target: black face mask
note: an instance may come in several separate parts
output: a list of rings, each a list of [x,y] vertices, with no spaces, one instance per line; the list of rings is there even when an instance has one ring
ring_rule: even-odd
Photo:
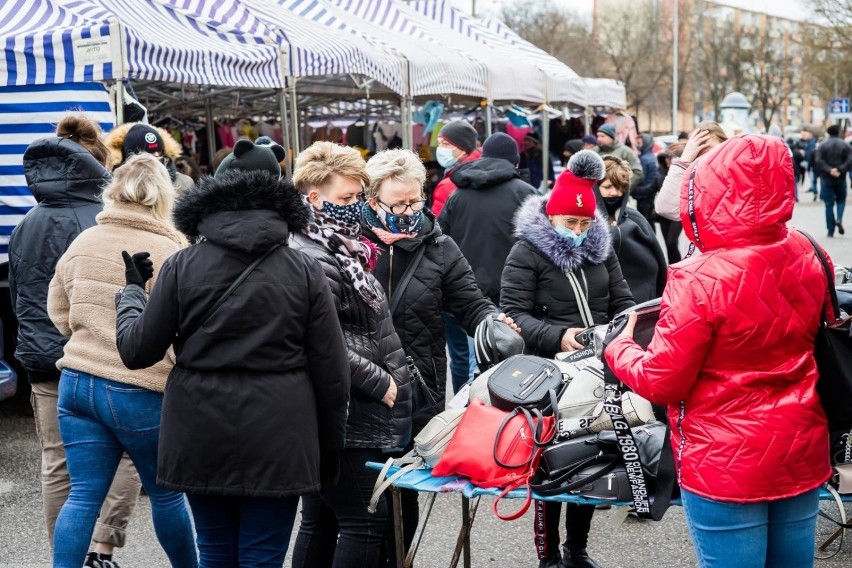
[[[623,200],[623,196],[618,196],[616,197],[603,197],[604,204],[608,214],[613,215],[618,209],[620,207]]]

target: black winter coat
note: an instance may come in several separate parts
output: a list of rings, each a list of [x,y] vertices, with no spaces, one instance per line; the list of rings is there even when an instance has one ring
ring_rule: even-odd
[[[847,174],[852,168],[852,147],[838,137],[831,137],[821,143],[816,147],[814,160],[815,162],[815,170],[819,176],[829,178],[831,169],[836,168],[841,172],[841,178]]]
[[[299,232],[291,235],[290,246],[319,261],[333,294],[348,353],[351,384],[351,392],[346,433],[346,448],[369,448],[404,449],[410,440],[412,428],[412,398],[410,378],[400,340],[395,331],[387,300],[383,295],[379,311],[374,311],[363,301],[336,259],[326,248]],[[392,409],[381,401],[390,386],[390,380],[396,381],[398,392]],[[366,273],[378,291],[382,289],[372,275]]]
[[[19,322],[18,337],[15,357],[26,370],[30,381],[37,382],[60,379],[56,364],[63,354],[63,347],[67,340],[56,328],[47,313],[48,288],[58,261],[70,244],[82,231],[95,225],[95,217],[103,209],[99,195],[112,176],[84,147],[69,139],[52,137],[34,141],[25,152],[23,161],[26,180],[37,204],[12,232],[9,245],[9,283],[12,305]]]
[[[616,253],[624,277],[628,284],[635,302],[640,303],[661,297],[666,284],[667,270],[667,262],[653,228],[640,212],[626,206],[629,196],[625,194],[622,204],[616,213],[616,225],[609,224],[612,236],[612,246]]]
[[[349,379],[346,351],[331,293],[318,263],[286,245],[290,231],[301,230],[310,218],[307,207],[291,184],[279,181],[265,172],[229,172],[217,178],[205,178],[181,197],[174,212],[176,226],[191,238],[203,234],[202,241],[173,255],[163,265],[146,307],[142,289],[128,285],[117,301],[117,344],[123,362],[131,369],[145,368],[160,360],[173,342],[177,360],[165,386],[158,459],[158,483],[170,489],[195,494],[272,497],[310,493],[320,489],[319,465],[321,449],[335,451],[344,448]],[[195,333],[190,333],[208,309],[252,262],[276,243],[286,243],[266,258]]]
[[[534,188],[520,179],[520,175],[514,165],[506,160],[495,158],[483,158],[458,166],[450,178],[459,188],[451,195],[438,218],[443,232],[455,241],[474,272],[478,286],[496,305],[500,305],[500,279],[507,258],[516,240],[513,234],[513,217],[525,199],[537,193]]]
[[[587,238],[579,247],[556,233],[544,213],[547,197],[534,196],[526,201],[516,217],[516,233],[521,239],[512,249],[503,272],[501,297],[503,310],[521,328],[527,352],[550,358],[561,351],[561,340],[567,328],[585,328],[578,303],[565,272],[572,271],[584,288],[594,324],[599,325],[606,324],[617,313],[635,304],[612,247],[610,232],[604,217],[598,213],[597,221],[589,230]]]
[[[390,300],[418,249],[425,246],[425,251],[393,315],[394,326],[407,356],[411,356],[438,404],[438,410],[443,410],[445,397],[447,363],[445,329],[442,312],[451,313],[472,337],[478,325],[487,315],[496,313],[496,307],[481,293],[468,263],[453,240],[443,235],[430,211],[426,211],[424,225],[416,237],[398,241],[392,246],[385,245],[366,224],[362,224],[362,233],[382,251],[373,273]],[[419,431],[436,412],[418,412],[415,418],[414,432]]]

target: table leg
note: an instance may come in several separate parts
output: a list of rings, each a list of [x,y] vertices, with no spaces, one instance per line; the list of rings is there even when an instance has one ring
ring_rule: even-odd
[[[429,493],[426,499],[425,508],[421,513],[411,546],[405,559],[404,568],[412,568],[414,559],[420,544],[434,504],[437,494],[435,493]]]
[[[405,557],[403,525],[401,498],[401,490],[393,485],[390,489],[392,496],[392,501],[394,521],[395,543],[397,563],[397,568],[403,568]]]
[[[463,552],[464,558],[464,568],[471,568],[470,538],[470,534],[478,506],[480,502],[480,497],[475,497],[472,508],[470,505],[470,500],[466,497],[462,495],[462,524],[449,568],[456,568]]]

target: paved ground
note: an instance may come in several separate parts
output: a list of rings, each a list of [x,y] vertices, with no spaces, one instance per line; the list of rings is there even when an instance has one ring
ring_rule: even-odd
[[[20,397],[0,404],[0,568],[20,567],[39,568],[50,566],[50,559],[40,505],[39,452],[31,414],[26,399]],[[661,523],[645,522],[629,519],[618,528],[613,526],[614,511],[597,511],[591,536],[590,552],[606,568],[680,568],[696,566],[681,510],[673,507]],[[473,531],[473,565],[477,567],[507,568],[536,566],[532,541],[532,519],[528,516],[516,522],[505,523],[496,519],[490,511],[490,501],[483,501]],[[419,556],[418,566],[431,568],[448,565],[460,519],[459,500],[451,496],[439,496]],[[119,552],[117,558],[123,567],[159,568],[169,566],[154,536],[148,500],[142,496],[131,526],[127,547]],[[797,206],[793,224],[813,234],[822,242],[836,263],[852,267],[852,232],[845,237],[825,238],[822,203],[812,203],[808,194],[804,194],[803,201]],[[839,555],[830,560],[817,561],[817,568],[852,567],[852,545],[847,541]]]

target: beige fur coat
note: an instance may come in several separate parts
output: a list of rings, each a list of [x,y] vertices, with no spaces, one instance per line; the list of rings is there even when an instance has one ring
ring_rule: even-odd
[[[154,277],[145,285],[149,292],[157,277],[159,269],[168,257],[185,246],[185,239],[175,228],[152,217],[147,207],[133,204],[115,203],[97,216],[97,225],[81,233],[73,242],[57,264],[55,274],[49,286],[48,313],[58,330],[70,339],[64,348],[64,356],[56,363],[59,369],[73,369],[103,378],[160,392],[164,390],[166,379],[174,363],[174,355],[170,352],[164,360],[148,369],[131,371],[123,365],[116,348],[116,324],[115,293],[125,285],[125,268],[122,256],[123,249],[131,254],[148,251],[154,264]]]

